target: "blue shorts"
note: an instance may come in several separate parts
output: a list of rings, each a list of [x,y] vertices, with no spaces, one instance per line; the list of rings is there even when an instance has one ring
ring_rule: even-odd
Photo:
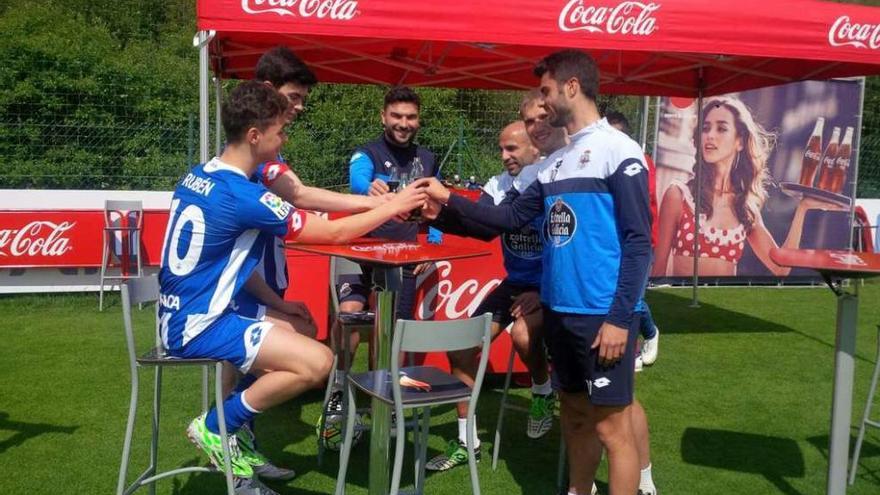
[[[266,315],[267,307],[256,298],[246,291],[242,290],[236,295],[230,303],[229,308],[234,312],[244,317],[259,320],[264,320]]]
[[[554,388],[569,393],[586,392],[591,403],[600,406],[625,406],[633,401],[634,377],[635,344],[639,326],[639,316],[635,315],[629,331],[625,352],[619,361],[611,366],[600,365],[598,361],[598,349],[591,349],[592,344],[607,315],[587,315],[562,313],[551,310],[545,306],[544,311],[545,338],[552,361],[552,377]]]
[[[273,325],[269,322],[261,321],[244,317],[228,310],[206,329],[181,349],[171,353],[179,358],[208,358],[228,361],[237,367],[244,374],[248,373],[266,336]]]

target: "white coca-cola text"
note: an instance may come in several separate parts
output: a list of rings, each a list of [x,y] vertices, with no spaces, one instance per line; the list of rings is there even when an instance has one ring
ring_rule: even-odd
[[[417,318],[423,320],[433,319],[436,314],[447,320],[453,320],[472,315],[483,300],[502,281],[494,279],[481,286],[480,282],[475,279],[468,279],[455,287],[450,277],[453,265],[447,261],[441,261],[434,264],[427,270],[419,276],[418,283],[420,289],[429,280],[433,280],[432,275],[436,274],[437,284],[424,290],[424,297],[419,304],[416,310]]]
[[[247,13],[252,14],[273,13],[283,16],[299,16],[305,18],[314,17],[319,19],[350,20],[359,14],[358,0],[242,0],[242,9]]]
[[[77,222],[62,222],[57,224],[49,221],[33,221],[19,229],[6,229],[0,230],[0,256],[44,256],[55,257],[60,256],[72,249],[67,238],[63,234],[74,226]]]
[[[654,14],[662,5],[655,3],[644,3],[636,1],[624,1],[615,6],[597,6],[586,4],[584,0],[570,0],[561,11],[558,20],[559,28],[563,31],[572,31],[583,30],[593,33],[599,33],[646,36],[652,34],[657,28]]]
[[[876,49],[880,48],[880,24],[861,24],[852,22],[849,16],[840,16],[832,25],[828,33],[828,40],[831,46],[851,46],[859,48],[865,48]]]

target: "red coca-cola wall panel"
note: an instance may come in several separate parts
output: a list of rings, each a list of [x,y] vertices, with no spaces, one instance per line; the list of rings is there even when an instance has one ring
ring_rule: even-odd
[[[100,267],[105,214],[102,210],[30,210],[26,211],[0,211],[0,268]],[[490,243],[446,235],[443,243],[475,247],[485,250],[488,245],[492,254],[488,257],[436,263],[418,279],[416,318],[447,320],[463,318],[472,315],[482,300],[504,277],[500,248],[498,241]],[[319,338],[326,338],[328,330],[329,300],[329,265],[327,257],[291,252],[288,257],[291,285],[285,295],[285,299],[304,301],[313,313],[319,328]],[[145,210],[140,241],[144,266],[158,266],[168,218],[168,210]],[[491,364],[493,370],[505,370],[510,344],[509,338],[505,333],[493,345]],[[427,362],[443,367],[449,366],[443,354],[428,355]],[[477,196],[478,191],[468,191],[464,195]],[[525,369],[518,362],[518,371]]]

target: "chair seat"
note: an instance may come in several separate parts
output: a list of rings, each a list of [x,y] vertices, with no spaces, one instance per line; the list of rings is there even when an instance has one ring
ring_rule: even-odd
[[[360,312],[342,312],[337,315],[337,319],[344,325],[372,325],[375,320],[375,312],[362,311]]]
[[[161,365],[165,366],[184,365],[203,365],[215,363],[219,360],[208,358],[180,358],[169,355],[165,350],[159,347],[155,347],[137,359],[137,363],[141,365],[150,365],[154,366]]]
[[[431,366],[416,366],[401,368],[410,378],[431,384],[431,391],[424,391],[409,387],[402,387],[402,404],[414,406],[426,403],[443,402],[468,398],[471,392],[471,388],[453,375]],[[349,379],[358,388],[367,394],[393,405],[393,396],[389,370],[378,370],[364,373],[349,375]]]

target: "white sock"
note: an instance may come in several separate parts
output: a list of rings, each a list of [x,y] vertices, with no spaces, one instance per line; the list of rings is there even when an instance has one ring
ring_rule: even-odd
[[[466,435],[467,427],[467,418],[458,418],[458,440],[464,445],[466,445],[467,439]],[[476,414],[474,417],[474,421],[473,438],[475,439],[474,444],[474,449],[480,446],[480,441],[477,436],[476,423]]]
[[[548,395],[552,393],[551,382],[549,378],[545,382],[540,384],[536,383],[532,383],[531,392],[534,395]]]
[[[645,490],[649,489],[653,490],[655,487],[652,479],[652,475],[651,471],[652,465],[649,463],[647,467],[646,467],[640,471],[640,483],[639,488]]]

